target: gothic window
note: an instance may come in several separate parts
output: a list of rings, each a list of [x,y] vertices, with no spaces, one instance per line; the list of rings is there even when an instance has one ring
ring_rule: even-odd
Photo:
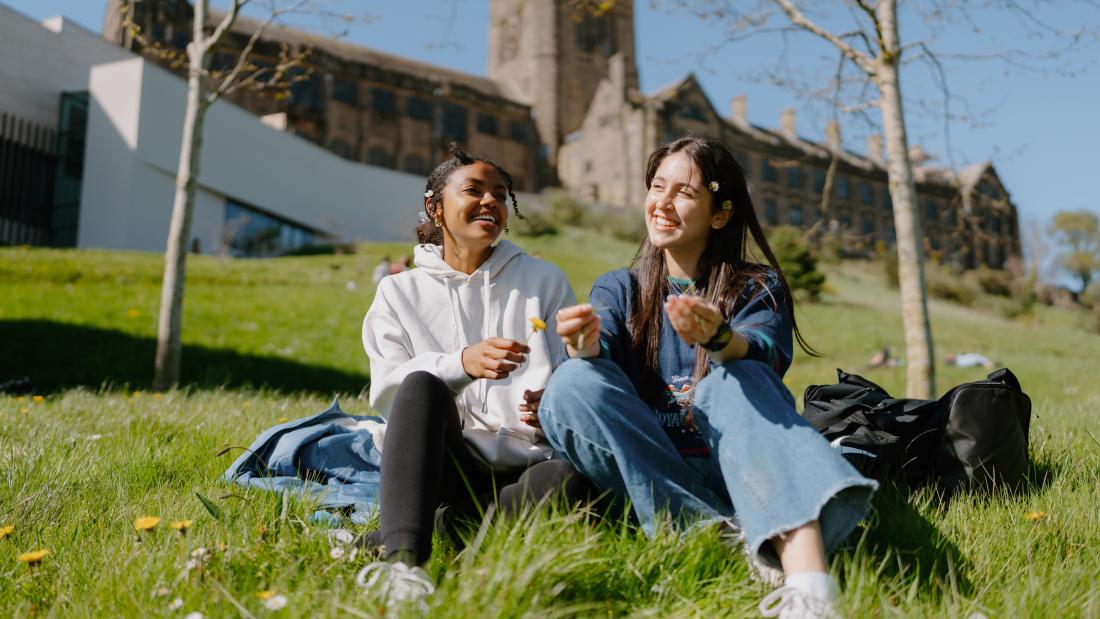
[[[800,189],[803,187],[804,179],[802,169],[796,166],[792,166],[787,169],[787,182],[789,187]]]
[[[458,142],[462,142],[466,141],[468,134],[468,113],[466,107],[458,104],[450,103],[444,103],[442,117],[442,132],[445,140],[454,140]]]
[[[530,138],[526,123],[515,121],[514,120],[509,122],[509,138],[516,142],[525,144],[529,142]]]
[[[318,84],[316,79],[311,73],[308,77],[293,82],[290,87],[290,100],[294,103],[312,110],[320,109],[320,100],[318,96]],[[302,69],[295,72],[291,72],[290,78],[296,77],[293,73],[300,75],[306,74]]]
[[[775,199],[770,198],[764,199],[764,211],[765,221],[772,224],[777,223],[778,204]]]
[[[707,119],[701,107],[697,105],[689,103],[681,103],[677,108],[676,114],[683,118],[695,120],[702,122],[706,122]]]
[[[937,205],[934,201],[929,199],[925,201],[925,206],[926,222],[933,222],[937,221],[938,217],[938,212]]]
[[[851,191],[849,180],[847,177],[841,175],[837,175],[834,182],[836,190],[837,197],[843,200],[850,199]]]
[[[349,143],[339,138],[335,138],[329,141],[328,149],[335,154],[345,159],[354,160],[355,156],[354,150]]]
[[[862,204],[869,205],[873,204],[874,200],[873,193],[873,189],[871,185],[867,183],[861,183],[859,191],[860,193],[860,201]]]
[[[333,100],[354,106],[358,104],[358,86],[357,82],[353,80],[342,79],[336,78],[333,83]]]
[[[411,174],[426,176],[431,172],[428,162],[424,158],[414,154],[409,154],[404,159],[403,170]]]
[[[478,113],[476,117],[476,126],[479,133],[490,135],[498,135],[498,121],[497,117],[491,114],[483,113]]]
[[[615,47],[610,17],[605,16],[584,15],[575,22],[575,39],[576,47],[579,51],[592,53],[597,52],[604,56],[609,57],[615,53]]]
[[[824,191],[826,180],[826,171],[818,169],[814,173],[814,191],[820,194]]]
[[[430,101],[416,97],[410,97],[406,99],[406,115],[413,119],[432,121],[432,105]]]
[[[769,158],[765,157],[762,161],[762,179],[769,182],[777,182],[777,171]]]
[[[368,162],[370,165],[389,168],[394,168],[394,156],[387,150],[380,147],[373,147],[368,152]]]
[[[396,114],[396,94],[392,91],[380,88],[371,88],[371,108],[378,113],[389,115]]]
[[[790,204],[788,207],[788,221],[791,225],[800,226],[804,223],[804,215],[802,206],[799,204]]]

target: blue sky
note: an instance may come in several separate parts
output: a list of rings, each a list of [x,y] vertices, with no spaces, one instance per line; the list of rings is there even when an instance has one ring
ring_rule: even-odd
[[[910,143],[921,143],[941,164],[958,166],[992,159],[1027,224],[1046,223],[1056,210],[1088,208],[1100,212],[1097,184],[1100,141],[1100,61],[1100,45],[1095,44],[1067,58],[1064,64],[1074,75],[1031,71],[997,61],[970,62],[946,58],[944,66],[952,92],[960,99],[951,104],[954,114],[967,114],[969,120],[950,122],[950,149],[945,134],[943,109],[921,112],[915,103],[907,108]],[[784,37],[764,35],[727,45],[723,19],[703,19],[668,8],[672,2],[635,1],[638,63],[643,91],[649,92],[690,72],[696,73],[719,113],[727,114],[732,96],[747,94],[751,122],[776,128],[780,111],[788,106],[797,109],[799,134],[819,140],[831,108],[826,102],[772,84],[767,77],[783,71],[786,77],[817,83],[835,71],[836,52],[803,33]],[[371,14],[370,22],[329,21],[324,27],[347,30],[348,41],[477,74],[486,73],[488,0],[423,0],[397,3],[336,0],[328,5],[338,12],[357,15]],[[1020,16],[1000,12],[974,16],[974,22],[951,21],[937,37],[936,50],[984,55],[1023,42],[1030,45],[1042,27]],[[35,19],[61,14],[99,33],[107,0],[0,0]],[[1041,11],[1035,16],[1058,30],[1084,26],[1100,31],[1100,11],[1082,2],[1078,10]],[[903,74],[903,91],[908,98],[937,102],[943,99],[928,68],[914,65]],[[857,118],[841,117],[847,147],[862,152],[868,130]],[[903,42],[919,40],[932,35],[924,19],[903,12]],[[1063,41],[1056,35],[1047,35],[1046,42],[1030,49],[1048,49]],[[832,26],[843,29],[845,17],[820,17]]]

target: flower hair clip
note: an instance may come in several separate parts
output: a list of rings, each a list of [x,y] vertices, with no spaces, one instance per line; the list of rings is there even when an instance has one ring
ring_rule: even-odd
[[[430,189],[423,194],[425,198],[429,198],[433,197],[434,193],[434,191]]]
[[[708,188],[709,188],[711,192],[715,192],[719,191],[720,186],[718,182],[716,181],[712,181],[708,184]]]
[[[721,205],[721,209],[724,211],[728,211],[733,209],[733,205],[732,201],[727,199],[727,200],[723,201]]]

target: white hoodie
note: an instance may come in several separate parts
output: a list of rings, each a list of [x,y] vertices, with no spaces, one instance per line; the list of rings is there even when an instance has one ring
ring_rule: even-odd
[[[567,358],[564,347],[554,333],[557,310],[575,304],[575,296],[562,270],[550,264],[531,257],[511,242],[502,239],[487,260],[471,275],[454,270],[443,259],[441,246],[427,244],[415,247],[415,269],[382,279],[364,321],[362,338],[371,366],[370,404],[388,420],[394,398],[404,379],[414,371],[427,371],[443,380],[454,393],[466,440],[484,463],[496,470],[521,468],[550,457],[551,450],[540,431],[519,421],[523,391],[544,389],[553,369]],[[494,336],[525,342],[531,347],[525,362],[504,380],[470,379],[461,362],[462,349]],[[547,330],[532,334],[531,317],[545,321]]]

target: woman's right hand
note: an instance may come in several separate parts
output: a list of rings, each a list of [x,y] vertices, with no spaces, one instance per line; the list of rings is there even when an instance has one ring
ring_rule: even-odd
[[[588,358],[598,356],[600,348],[600,319],[594,308],[588,304],[582,304],[559,310],[556,316],[557,332],[565,344],[570,357],[583,357]]]
[[[468,376],[475,379],[483,378],[491,380],[497,380],[504,379],[522,363],[526,360],[525,353],[529,352],[529,348],[525,343],[500,337],[492,337],[464,349],[461,356],[463,367]]]

